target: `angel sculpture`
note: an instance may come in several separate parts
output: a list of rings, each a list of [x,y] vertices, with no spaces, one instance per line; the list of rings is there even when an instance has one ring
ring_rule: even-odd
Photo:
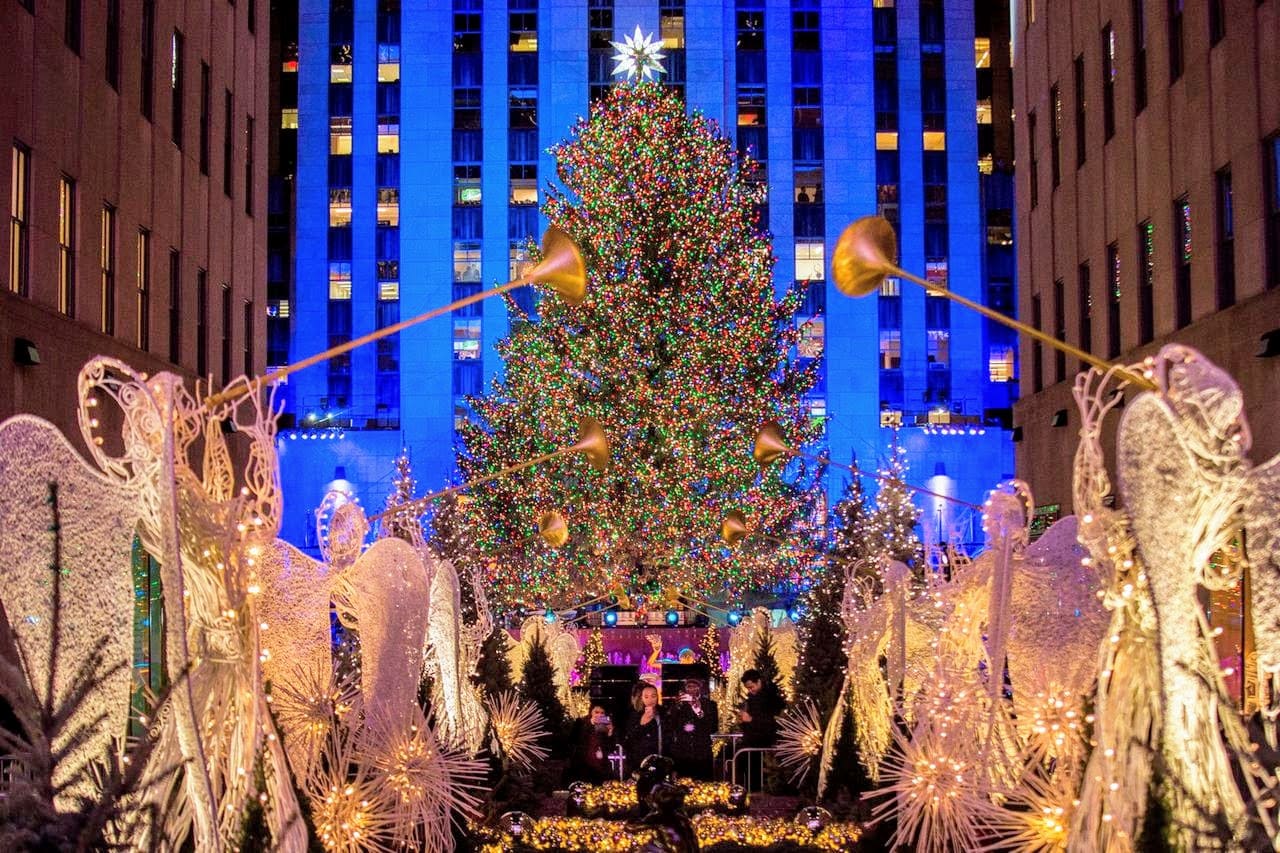
[[[1168,345],[1141,366],[1158,390],[1138,395],[1126,409],[1117,434],[1116,467],[1123,510],[1112,510],[1103,502],[1111,487],[1099,439],[1102,421],[1119,400],[1096,370],[1078,377],[1075,392],[1083,423],[1075,475],[1076,504],[1083,509],[1081,537],[1108,582],[1105,595],[1113,616],[1109,641],[1101,645],[1094,749],[1080,795],[1081,807],[1072,826],[1072,850],[1130,850],[1142,822],[1153,777],[1162,780],[1154,792],[1167,803],[1177,847],[1195,850],[1210,845],[1243,850],[1258,826],[1276,847],[1275,798],[1260,795],[1276,781],[1251,758],[1252,748],[1224,688],[1210,631],[1197,593],[1238,582],[1238,567],[1223,572],[1210,570],[1211,557],[1243,534],[1257,594],[1252,607],[1262,675],[1277,664],[1276,609],[1280,604],[1275,562],[1275,519],[1279,510],[1276,459],[1257,469],[1247,461],[1250,439],[1239,388],[1226,373],[1188,346]],[[1251,797],[1247,803],[1234,776],[1238,773]]]

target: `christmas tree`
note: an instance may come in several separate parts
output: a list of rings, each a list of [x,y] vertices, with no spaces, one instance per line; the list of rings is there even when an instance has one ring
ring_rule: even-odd
[[[715,684],[720,684],[724,678],[724,672],[721,666],[720,651],[720,643],[718,631],[715,625],[711,624],[704,633],[699,644],[700,656],[708,668],[710,677]]]
[[[915,531],[919,511],[912,502],[912,492],[905,484],[908,468],[906,453],[899,443],[895,434],[888,463],[878,469],[880,485],[876,498],[876,509],[872,514],[870,523],[880,552],[885,556],[904,563],[918,571],[921,565],[922,545]]]
[[[441,558],[450,562],[458,576],[463,617],[469,624],[478,618],[476,598],[473,587],[473,580],[480,572],[480,577],[484,577],[485,560],[476,545],[472,519],[468,511],[471,500],[469,496],[454,493],[435,500],[430,519],[431,534],[429,544],[434,552]]]
[[[521,695],[536,705],[541,713],[546,730],[550,733],[552,741],[557,740],[562,732],[566,723],[566,711],[560,699],[555,679],[555,670],[540,632],[530,645],[528,656],[524,663],[520,688]]]
[[[579,674],[583,680],[589,679],[595,667],[605,666],[608,662],[604,647],[602,630],[596,627],[590,635],[580,666]]]
[[[386,510],[394,510],[415,501],[416,481],[412,474],[411,464],[407,449],[403,449],[394,462],[395,472],[392,483],[392,490],[386,499]],[[385,524],[389,535],[412,543],[422,541],[421,509],[389,514],[386,518]]]
[[[563,457],[502,479],[473,495],[478,545],[490,556],[501,554],[495,594],[501,600],[572,605],[591,593],[612,589],[719,596],[757,587],[793,569],[772,549],[724,549],[715,534],[727,510],[742,509],[760,535],[791,541],[800,536],[794,525],[810,511],[812,477],[802,472],[800,498],[780,480],[782,465],[761,476],[747,449],[760,423],[776,419],[793,442],[802,446],[816,435],[801,399],[813,384],[813,368],[793,363],[799,288],[775,300],[770,241],[756,230],[754,206],[765,200],[756,165],[742,160],[711,120],[688,113],[680,96],[653,83],[617,85],[574,129],[572,139],[553,148],[563,189],[550,187],[544,213],[581,246],[588,271],[588,297],[576,307],[555,299],[542,301],[536,322],[515,323],[499,347],[506,370],[489,395],[470,400],[478,418],[464,428],[458,466],[467,480],[557,448],[573,438],[582,415],[598,418],[612,442],[611,467],[599,474],[577,457]],[[538,515],[552,508],[565,514],[573,534],[557,551],[531,540]]]
[[[799,649],[797,666],[793,678],[793,692],[797,702],[807,698],[816,705],[821,720],[827,721],[842,698],[841,691],[848,662],[846,648],[847,634],[841,612],[847,574],[859,560],[873,553],[875,532],[870,523],[870,509],[859,475],[846,483],[841,499],[832,508],[832,528],[831,557],[824,572],[806,597],[802,620],[798,628]],[[853,753],[852,720],[846,716],[836,747],[836,760],[828,777],[828,792],[845,785],[852,785],[857,789],[864,785],[861,769]],[[805,783],[816,788],[816,775]]]
[[[491,634],[487,637],[482,645],[475,678],[487,698],[493,700],[513,688],[511,665],[508,655],[508,633],[501,627],[496,625]]]

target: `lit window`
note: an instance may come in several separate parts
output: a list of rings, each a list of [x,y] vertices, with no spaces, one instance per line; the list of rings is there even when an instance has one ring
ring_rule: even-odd
[[[977,102],[976,113],[977,123],[981,125],[988,125],[992,123],[992,106],[990,100],[985,100]]]
[[[535,180],[519,179],[521,180],[511,179],[510,203],[516,205],[536,205],[538,201],[538,192]]]
[[[944,368],[949,366],[949,344],[950,334],[949,330],[927,330],[927,360],[931,368]]]
[[[481,336],[481,319],[454,319],[453,344],[454,359],[459,360],[472,360],[480,358]]]
[[[882,131],[876,133],[876,146],[877,150],[898,150],[898,132],[892,132]]]
[[[900,296],[900,280],[896,277],[889,276],[885,278],[882,283],[879,291],[881,296],[892,297]]]
[[[765,122],[765,95],[762,89],[753,89],[749,90],[740,90],[738,97],[738,113],[737,122],[738,126],[763,126]]]
[[[283,108],[281,115],[281,129],[298,129],[298,108]]]
[[[986,37],[975,38],[975,68],[990,68],[990,39]]]
[[[879,347],[880,355],[880,365],[881,369],[893,370],[901,368],[901,330],[881,330]]]
[[[935,260],[926,263],[926,280],[932,284],[944,289],[948,288],[948,265],[946,260]]]
[[[335,116],[330,118],[331,132],[331,154],[341,155],[351,153],[352,147],[352,118],[348,116]]]
[[[799,328],[799,333],[797,341],[797,351],[801,357],[817,359],[822,356],[824,348],[825,322],[824,317],[813,317],[802,323]]]
[[[289,300],[270,300],[267,306],[267,313],[268,317],[283,319],[288,319],[291,315],[291,308]]]
[[[381,226],[389,226],[394,227],[399,225],[399,206],[398,202],[392,202],[388,203],[380,202],[377,206],[377,224]]]
[[[398,282],[399,278],[399,259],[382,259],[375,262],[376,277],[379,282]]]
[[[352,218],[352,208],[349,201],[345,203],[331,203],[329,207],[329,223],[331,227],[341,227],[350,225]]]
[[[681,49],[685,47],[685,30],[683,13],[679,10],[661,11],[660,18],[660,35],[664,47],[668,49]]]
[[[377,152],[381,154],[395,153],[399,153],[399,145],[400,139],[397,125],[397,131],[394,133],[378,133]],[[344,153],[349,153],[349,149]]]
[[[378,82],[395,82],[400,80],[400,65],[397,61],[396,63],[378,63]]]
[[[822,203],[823,171],[822,166],[797,166],[794,171],[795,203]]]
[[[529,266],[531,262],[527,248],[524,243],[515,243],[511,245],[509,255],[509,280],[513,281],[521,277]]]
[[[824,244],[820,241],[812,241],[802,240],[795,243],[796,280],[801,281],[821,280],[825,278],[824,251]]]
[[[1014,378],[1013,372],[1014,366],[1014,350],[1010,347],[998,346],[1000,347],[991,347],[989,354],[989,378],[991,382],[1011,382]]]
[[[470,165],[468,166],[456,166],[454,170],[455,178],[454,184],[455,190],[454,202],[458,205],[478,205],[482,202],[481,171],[479,165]]]
[[[454,282],[481,282],[480,260],[482,256],[479,244],[474,242],[457,242],[454,244],[453,257]]]
[[[352,271],[350,262],[329,262],[329,300],[351,300]]]
[[[874,0],[873,5],[874,8],[893,8],[895,5],[895,0]]]
[[[335,83],[351,83],[353,79],[352,74],[352,65],[348,63],[344,64],[332,64],[330,82]]]
[[[923,149],[929,151],[942,151],[946,149],[946,134],[942,131],[925,131],[923,134]]]
[[[464,402],[459,401],[455,401],[454,408],[454,430],[458,431],[462,430],[469,420],[467,408]]]
[[[399,281],[383,281],[378,283],[378,297],[379,301],[397,301],[399,298]]]
[[[825,398],[809,398],[810,417],[815,420],[825,419],[827,415],[827,404]]]
[[[991,154],[985,154],[979,157],[978,166],[980,174],[989,175],[993,173],[993,158]]]

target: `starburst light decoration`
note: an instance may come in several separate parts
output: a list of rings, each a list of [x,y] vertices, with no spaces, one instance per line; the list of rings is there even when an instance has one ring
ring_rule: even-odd
[[[619,52],[612,59],[617,63],[611,74],[616,77],[625,74],[628,80],[639,77],[643,80],[657,79],[657,75],[667,73],[660,61],[666,56],[660,50],[663,42],[654,40],[652,33],[642,35],[638,24],[632,36],[624,36],[623,42],[611,42],[612,47]]]
[[[791,783],[799,785],[813,768],[814,760],[823,750],[824,736],[823,725],[816,705],[806,697],[803,701],[788,708],[778,719],[777,757],[784,768],[790,771]]]
[[[494,699],[486,701],[496,749],[505,763],[532,769],[535,762],[546,758],[549,752],[538,743],[547,734],[541,714],[535,704],[521,700],[514,691],[505,691]]]

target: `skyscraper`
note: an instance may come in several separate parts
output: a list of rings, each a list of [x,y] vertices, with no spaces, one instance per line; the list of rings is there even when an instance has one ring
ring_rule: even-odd
[[[881,212],[899,228],[903,265],[974,299],[985,300],[988,234],[979,191],[979,122],[995,110],[990,94],[978,97],[984,51],[997,31],[976,38],[974,3],[908,2],[821,3],[817,0],[648,0],[512,0],[505,4],[468,0],[404,6],[394,0],[303,0],[298,21],[297,76],[296,264],[292,298],[285,302],[293,360],[509,279],[522,267],[525,238],[540,235],[542,187],[556,176],[547,151],[614,81],[611,43],[639,30],[663,41],[667,84],[681,89],[690,107],[711,116],[763,165],[770,192],[760,215],[774,237],[778,288],[808,282],[800,323],[815,317],[796,357],[822,359],[824,369],[807,405],[825,424],[824,452],[872,468],[896,432],[909,452],[916,483],[975,502],[1013,464],[1005,425],[1015,371],[1007,344],[990,337],[982,319],[892,279],[875,299],[842,298],[826,280],[830,250],[841,230],[859,216]],[[281,441],[286,490],[286,536],[302,541],[309,511],[339,470],[369,505],[386,495],[394,456],[407,446],[423,486],[443,485],[452,474],[454,429],[469,414],[465,396],[482,392],[502,366],[493,347],[509,330],[506,306],[492,299],[289,377],[289,408],[295,423]],[[931,522],[951,511],[929,499],[924,509]],[[536,315],[533,293],[517,297]]]

